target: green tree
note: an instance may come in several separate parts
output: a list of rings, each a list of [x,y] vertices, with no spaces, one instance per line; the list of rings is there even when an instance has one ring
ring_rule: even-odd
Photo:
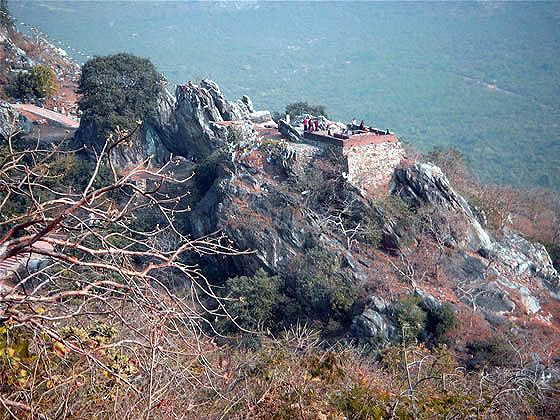
[[[328,118],[325,108],[325,106],[321,105],[313,105],[306,102],[294,102],[296,103],[291,103],[286,106],[285,111],[286,114],[290,114],[293,117],[298,116],[304,114],[310,114],[314,116],[318,116],[322,115],[326,118]]]
[[[124,128],[131,128],[137,120],[150,121],[155,115],[162,77],[157,71],[154,65],[147,59],[124,53],[114,55],[98,57],[88,61],[83,67],[78,92],[82,95],[79,101],[79,106],[83,113],[82,120],[86,125],[92,124],[99,141],[104,138],[117,127]]]
[[[292,292],[299,304],[298,311],[293,311],[299,319],[305,318],[318,319],[329,325],[328,330],[334,331],[351,319],[351,309],[359,294],[347,269],[343,268],[339,258],[323,248],[316,247],[307,251],[304,258],[293,262],[291,277]]]
[[[242,276],[231,278],[226,281],[226,296],[229,300],[226,307],[232,318],[242,327],[248,329],[255,330],[262,327],[271,328],[280,320],[278,316],[284,306],[285,298],[281,292],[282,282],[278,276],[274,276],[270,277],[263,269],[259,269],[253,277]]]
[[[420,300],[417,296],[405,296],[398,301],[396,312],[396,318],[406,339],[411,340],[416,339],[424,330],[426,326],[427,313],[419,306]]]
[[[446,302],[439,307],[427,313],[427,321],[426,330],[432,337],[435,344],[446,342],[446,335],[458,326],[458,321],[455,315],[452,305]]]
[[[37,65],[28,72],[18,74],[15,83],[15,92],[18,97],[22,97],[30,95],[42,98],[47,98],[53,96],[56,92],[58,88],[56,75],[51,68],[43,65]]]

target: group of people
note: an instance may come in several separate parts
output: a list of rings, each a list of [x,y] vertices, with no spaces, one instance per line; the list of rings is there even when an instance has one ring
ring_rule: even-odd
[[[319,131],[319,120],[317,119],[312,119],[311,117],[307,116],[306,116],[303,121],[304,131]]]
[[[364,131],[366,130],[365,124],[363,119],[361,122],[358,128],[359,130]],[[356,124],[356,118],[354,118],[352,119],[351,130],[355,130]]]

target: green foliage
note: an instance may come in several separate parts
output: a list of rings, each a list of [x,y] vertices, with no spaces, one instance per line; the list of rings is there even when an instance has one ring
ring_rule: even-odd
[[[420,334],[425,330],[427,315],[423,309],[419,307],[420,299],[415,296],[409,295],[399,300],[396,310],[396,317],[402,332],[407,340],[413,340],[419,337]]]
[[[4,323],[0,323],[0,391],[5,385],[24,386],[27,384],[31,366],[38,357],[30,351],[30,345],[32,341],[32,337],[23,329]]]
[[[267,328],[274,329],[281,320],[281,314],[286,301],[285,297],[281,292],[283,284],[278,276],[270,277],[263,269],[259,269],[252,277],[243,276],[231,278],[226,281],[225,291],[225,295],[228,300],[226,303],[226,307],[229,313],[241,327],[252,330],[256,330],[260,328]]]
[[[399,325],[404,333],[407,341],[412,340],[419,339],[432,346],[445,343],[447,334],[458,326],[458,321],[450,304],[445,303],[433,310],[426,310],[421,304],[421,299],[417,296],[409,295],[400,299],[396,306],[395,314]]]
[[[376,218],[372,218],[367,221],[365,226],[364,239],[366,243],[378,249],[383,239],[383,230],[382,223]]]
[[[84,159],[79,155],[72,153],[66,153],[55,157],[52,161],[47,164],[49,171],[50,178],[46,185],[65,185],[74,190],[80,190],[86,187],[92,175],[95,168],[95,163],[90,160]],[[111,171],[107,165],[101,165],[97,176],[93,184],[94,189],[102,185],[109,183],[112,177]]]
[[[383,227],[386,222],[390,222],[393,226],[393,230],[398,233],[401,238],[401,243],[405,245],[413,240],[413,230],[416,219],[413,210],[399,197],[394,195],[390,195],[383,198],[374,200],[371,203],[373,211],[366,223],[366,228],[364,236],[364,240],[368,243],[374,246],[378,246],[383,243]]]
[[[82,119],[94,125],[99,136],[104,138],[117,127],[131,129],[137,120],[142,120],[148,122],[154,118],[162,78],[152,63],[147,59],[124,53],[114,55],[94,58],[83,65],[78,93],[82,95],[79,101],[79,106],[83,113]]]
[[[326,323],[332,320],[343,323],[349,321],[351,309],[358,295],[357,290],[348,271],[341,267],[340,262],[336,256],[321,248],[315,247],[308,251],[303,259],[294,262],[290,281],[293,293],[300,306],[296,313],[314,319],[319,319]]]
[[[391,417],[390,408],[386,399],[382,398],[372,389],[365,384],[356,384],[350,389],[342,392],[334,398],[335,405],[339,410],[345,414],[346,418],[356,420],[382,419]]]
[[[225,162],[226,152],[222,149],[217,149],[210,155],[196,166],[194,179],[199,195],[202,195],[208,191],[219,174],[220,164]]]
[[[470,359],[466,361],[466,367],[470,370],[477,370],[486,367],[505,366],[509,365],[513,355],[513,351],[510,345],[502,338],[497,338],[496,338],[468,343],[466,347],[471,357]]]
[[[305,114],[309,114],[315,116],[325,116],[323,117],[328,118],[324,105],[312,105],[305,102],[294,102],[296,103],[291,103],[287,105],[285,109],[285,113],[293,117],[299,116]]]
[[[428,312],[426,330],[432,337],[432,339],[436,344],[445,342],[446,336],[447,334],[458,326],[458,321],[451,305],[446,302],[435,310]]]
[[[32,96],[42,98],[47,98],[52,96],[58,90],[56,74],[51,68],[43,65],[37,65],[28,72],[19,73],[15,80],[14,89],[16,96],[22,98],[26,96]]]
[[[384,213],[386,217],[394,219],[405,227],[412,223],[413,219],[413,213],[409,206],[399,197],[395,195],[390,195],[380,200],[376,200],[373,204],[383,209]]]

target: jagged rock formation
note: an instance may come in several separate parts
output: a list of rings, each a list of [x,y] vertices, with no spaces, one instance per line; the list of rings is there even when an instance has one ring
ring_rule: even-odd
[[[119,164],[124,166],[128,164],[142,161],[149,157],[156,163],[164,162],[169,156],[170,152],[196,161],[204,158],[226,143],[228,132],[225,122],[243,120],[258,122],[270,121],[271,117],[269,111],[255,111],[251,99],[246,96],[235,102],[227,101],[216,82],[205,79],[198,85],[190,83],[177,86],[173,95],[166,87],[162,87],[157,106],[156,119],[146,122],[128,148],[122,148],[117,152],[116,159]],[[96,129],[91,122],[84,122],[74,137],[77,144],[90,144],[92,139],[96,139]]]
[[[280,276],[288,276],[295,261],[301,260],[314,246],[325,250],[340,260],[340,269],[347,270],[356,285],[375,283],[375,275],[368,269],[375,264],[371,257],[350,248],[347,235],[333,222],[340,213],[335,202],[347,205],[347,223],[365,223],[373,215],[383,221],[383,245],[393,252],[408,252],[405,248],[416,245],[402,242],[402,228],[380,208],[364,199],[356,188],[341,178],[336,191],[322,204],[333,207],[325,213],[316,207],[310,196],[329,190],[329,183],[323,180],[310,189],[306,180],[322,174],[327,163],[321,150],[306,144],[291,144],[294,168],[282,164],[269,149],[263,149],[253,131],[239,132],[244,141],[238,148],[227,149],[219,162],[215,180],[194,204],[190,217],[190,225],[193,235],[203,235],[220,230],[241,250],[251,249],[252,253],[231,259],[228,264],[217,261],[211,265],[219,268],[223,277],[239,274],[251,274],[260,267]],[[437,209],[442,218],[461,219],[453,231],[454,237],[445,241],[446,252],[442,254],[440,266],[451,282],[448,291],[456,296],[456,302],[483,314],[491,324],[502,325],[509,318],[526,313],[550,323],[551,315],[544,309],[547,298],[558,298],[558,276],[545,249],[540,245],[530,243],[512,232],[505,232],[501,239],[494,238],[482,227],[480,212],[474,211],[467,201],[451,187],[445,175],[435,165],[418,163],[395,169],[392,191],[419,212],[424,208]],[[370,297],[362,313],[354,319],[349,329],[353,335],[380,343],[397,339],[398,329],[391,305],[383,303],[381,296]],[[435,311],[444,300],[423,284],[416,284],[416,291],[426,312]]]
[[[310,249],[322,249],[335,259],[340,270],[344,270],[356,285],[376,284],[375,260],[360,236],[371,217],[381,222],[383,248],[393,258],[418,244],[402,239],[415,233],[403,230],[396,219],[374,203],[368,201],[360,190],[348,180],[348,172],[342,163],[332,161],[338,154],[310,143],[302,143],[299,129],[280,120],[278,128],[292,143],[274,141],[260,142],[252,123],[268,117],[268,113],[255,113],[249,97],[233,102],[227,101],[215,82],[206,80],[197,85],[178,86],[174,95],[165,90],[159,99],[156,120],[144,126],[139,148],[131,147],[121,159],[140,158],[152,153],[157,161],[171,152],[196,161],[200,170],[211,168],[208,185],[194,185],[196,196],[186,226],[194,237],[218,231],[225,233],[238,249],[252,252],[226,260],[216,260],[206,264],[221,278],[241,274],[252,275],[259,267],[282,277],[289,276],[294,262],[303,260]],[[445,249],[438,264],[442,272],[450,281],[445,293],[453,295],[455,304],[483,314],[489,322],[499,325],[523,312],[550,324],[551,316],[547,311],[546,299],[559,297],[559,278],[543,246],[531,243],[510,231],[498,239],[486,232],[483,213],[469,204],[452,186],[438,167],[429,163],[399,164],[402,154],[398,157],[387,171],[394,170],[390,193],[399,197],[419,214],[426,208],[436,210],[440,218],[454,227],[443,243]],[[390,301],[383,303],[382,296],[370,297],[364,309],[352,322],[348,329],[356,336],[380,343],[394,340],[399,334]],[[429,285],[413,283],[409,284],[414,288],[427,312],[433,311],[446,299]],[[332,179],[325,178],[325,169],[332,165],[339,165]],[[237,133],[233,140],[229,127]]]
[[[440,207],[448,211],[457,212],[463,215],[469,228],[463,242],[473,250],[486,249],[492,248],[492,241],[476,216],[468,202],[460,195],[453,190],[447,178],[437,166],[429,163],[417,163],[410,166],[395,169],[392,188],[392,193],[398,195],[411,206],[416,208],[424,204]]]
[[[297,130],[285,121],[286,120],[281,119],[278,123],[278,129],[290,142],[298,143],[303,141],[303,138],[299,131]]]
[[[19,113],[11,105],[5,102],[0,101],[0,139],[6,139],[10,136],[18,132],[23,129],[23,125]]]

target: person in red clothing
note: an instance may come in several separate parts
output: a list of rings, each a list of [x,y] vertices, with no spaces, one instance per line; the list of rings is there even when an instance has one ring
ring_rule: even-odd
[[[360,130],[365,131],[365,124],[363,119],[360,124]]]
[[[319,122],[317,118],[315,121],[314,119],[314,123],[315,131],[318,131],[318,128]]]
[[[308,126],[309,120],[306,115],[303,121],[304,131],[308,131]]]

